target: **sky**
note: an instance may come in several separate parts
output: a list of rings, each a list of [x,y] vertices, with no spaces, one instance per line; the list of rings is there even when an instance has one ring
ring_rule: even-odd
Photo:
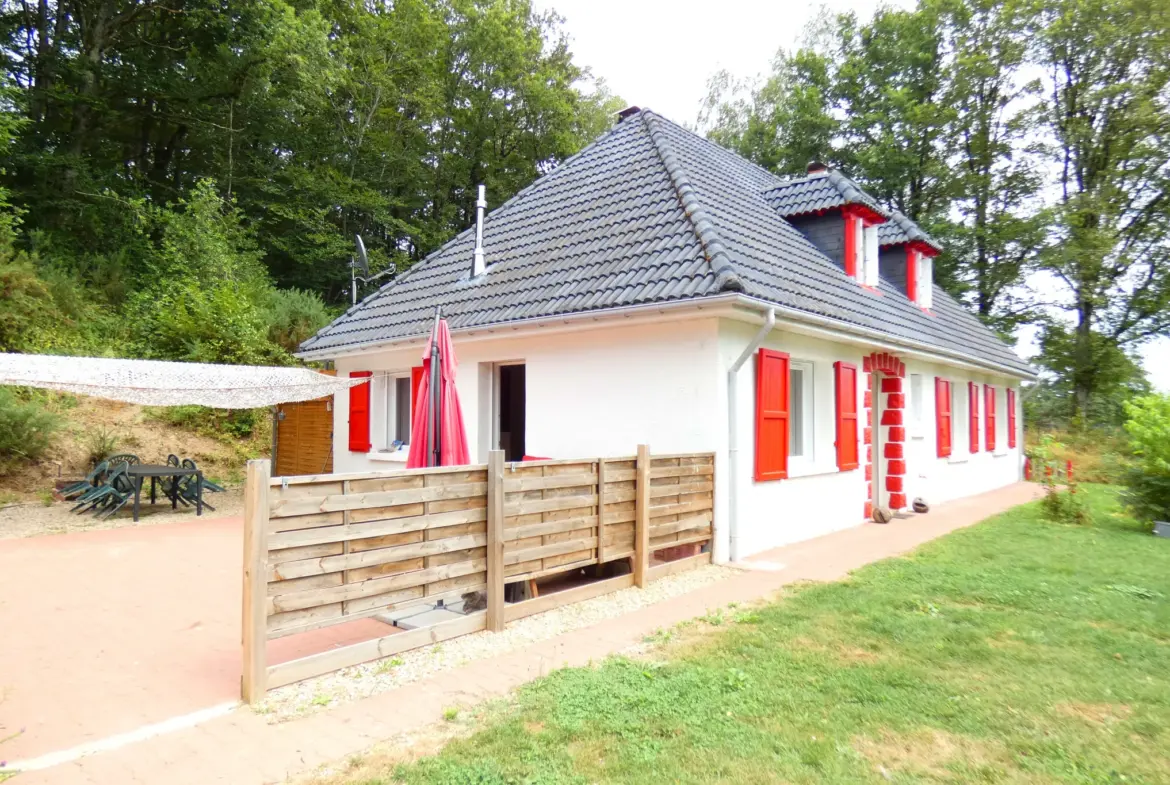
[[[724,68],[739,79],[767,74],[776,51],[796,45],[808,23],[825,7],[834,12],[853,11],[863,18],[871,16],[879,4],[876,0],[831,0],[822,4],[794,3],[783,0],[723,0],[699,2],[687,0],[533,0],[537,10],[554,10],[564,18],[564,27],[577,63],[590,67],[595,77],[604,79],[611,91],[629,104],[651,109],[677,123],[694,126],[711,76]],[[1165,391],[1170,391],[1170,340],[1160,340],[1144,348],[1142,355],[1152,384]],[[1028,332],[1017,349],[1027,357],[1035,352],[1035,347]],[[913,0],[886,0],[885,5],[913,7]]]

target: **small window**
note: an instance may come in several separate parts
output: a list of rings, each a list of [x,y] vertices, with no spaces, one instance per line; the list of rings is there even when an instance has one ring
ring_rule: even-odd
[[[811,461],[813,457],[813,436],[814,432],[813,409],[813,366],[810,362],[791,361],[789,373],[790,407],[789,457]]]
[[[394,440],[409,444],[410,440],[411,418],[411,377],[395,377],[394,382],[394,419],[395,425]]]
[[[911,374],[910,375],[910,419],[912,436],[922,436],[925,425],[924,412],[924,391],[922,374]]]
[[[933,299],[933,262],[931,257],[919,252],[917,258],[916,294],[917,298],[917,304],[924,309],[931,309]]]
[[[968,393],[966,389],[958,384],[950,384],[952,424],[952,443],[960,445],[969,442]]]
[[[861,268],[862,274],[861,282],[865,285],[872,287],[877,287],[879,282],[879,250],[878,227],[874,225],[867,225],[862,232],[862,246],[863,255]]]

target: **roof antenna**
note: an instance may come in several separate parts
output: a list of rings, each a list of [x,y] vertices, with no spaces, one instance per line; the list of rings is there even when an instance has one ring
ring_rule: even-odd
[[[486,207],[485,186],[481,183],[478,187],[476,234],[472,274],[472,279],[481,275],[485,272],[485,263],[483,245],[483,225],[484,211]]]

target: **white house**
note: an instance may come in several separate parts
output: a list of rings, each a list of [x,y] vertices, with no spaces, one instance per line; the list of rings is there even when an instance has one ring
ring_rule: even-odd
[[[1010,348],[931,281],[931,260],[941,247],[902,214],[885,209],[840,173],[813,166],[806,177],[784,180],[646,110],[627,110],[612,130],[486,216],[482,226],[483,267],[477,270],[475,230],[464,232],[332,323],[300,348],[303,359],[333,360],[340,375],[371,375],[371,382],[336,397],[333,466],[341,472],[401,467],[410,435],[411,398],[436,305],[450,323],[459,359],[459,391],[473,460],[484,462],[490,449],[505,449],[508,460],[630,455],[641,442],[657,453],[712,451],[716,454],[715,559],[733,559],[865,522],[875,505],[901,511],[919,496],[931,504],[1007,485],[1020,478],[1022,437],[1018,385],[1036,375]]]

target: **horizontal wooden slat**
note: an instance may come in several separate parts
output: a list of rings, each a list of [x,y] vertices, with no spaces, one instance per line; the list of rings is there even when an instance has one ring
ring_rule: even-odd
[[[711,563],[711,553],[708,552],[651,567],[648,573],[648,578],[651,582],[674,574],[696,568]]]
[[[588,474],[554,475],[535,477],[521,477],[514,479],[504,479],[504,492],[515,492],[578,487],[582,486],[597,485],[597,473]]]
[[[390,471],[374,471],[350,473],[277,477],[270,478],[270,486],[277,487],[305,485],[373,479],[383,479],[397,477],[408,477],[462,473],[470,471],[487,471],[486,463],[453,467],[448,466]]]
[[[698,463],[712,463],[714,460],[714,452],[701,452],[699,453],[654,454],[651,455],[652,463],[652,468],[662,462],[677,460],[682,461],[690,461]]]
[[[545,595],[535,599],[505,606],[505,621],[512,621],[569,604],[579,602],[633,586],[633,578],[632,573]]]
[[[362,539],[379,536],[434,529],[448,526],[486,521],[486,508],[478,507],[470,509],[359,523],[349,524],[348,528],[335,527],[288,532],[270,535],[269,546],[271,550],[288,547]]]
[[[702,542],[712,539],[712,533],[709,531],[705,532],[701,532],[691,535],[685,532],[683,534],[687,536],[680,536],[676,539],[669,539],[677,535],[669,535],[665,538],[656,538],[652,537],[650,541],[650,551],[654,551],[680,545],[684,545]]]
[[[387,491],[347,494],[335,494],[318,497],[309,497],[290,499],[278,499],[272,502],[270,515],[275,518],[283,518],[317,512],[330,512],[375,507],[388,507],[414,503],[477,497],[486,495],[486,482],[473,482],[455,485],[443,485]]]
[[[553,543],[531,548],[510,551],[506,546],[504,557],[504,565],[510,565],[532,560],[539,559],[595,548],[597,547],[597,538],[593,536],[566,541]]]
[[[650,489],[650,495],[651,499],[695,493],[708,493],[713,491],[713,483],[708,481],[706,482],[697,482],[657,485],[652,485]]]
[[[651,537],[659,537],[678,532],[701,527],[709,530],[711,522],[711,514],[704,514],[704,515],[689,517],[674,521],[666,522],[650,526],[650,533]]]
[[[373,640],[358,643],[272,666],[267,669],[267,687],[273,689],[326,673],[399,653],[484,629],[486,622],[486,613],[479,612],[462,618],[440,623],[430,627],[397,633]]]
[[[290,562],[269,568],[269,581],[280,581],[307,576],[403,561],[414,558],[437,555],[486,545],[486,534],[473,534],[412,543],[378,549]]]
[[[651,518],[677,514],[683,514],[708,510],[712,509],[712,504],[711,500],[696,501],[673,503],[663,505],[651,506],[649,512]]]
[[[579,529],[597,527],[597,516],[589,516],[572,518],[510,527],[504,530],[504,541],[509,542],[526,538],[567,532]]]
[[[545,499],[535,499],[509,503],[505,505],[505,517],[511,517],[522,515],[565,510],[595,506],[597,502],[597,494],[589,494]]]
[[[372,579],[361,582],[268,598],[268,614],[289,611],[380,594],[398,589],[411,587],[470,573],[483,571],[486,567],[486,559],[477,559],[461,562]]]
[[[650,475],[652,479],[657,479],[671,477],[713,476],[714,472],[713,466],[693,465],[686,466],[667,466],[650,469]]]

